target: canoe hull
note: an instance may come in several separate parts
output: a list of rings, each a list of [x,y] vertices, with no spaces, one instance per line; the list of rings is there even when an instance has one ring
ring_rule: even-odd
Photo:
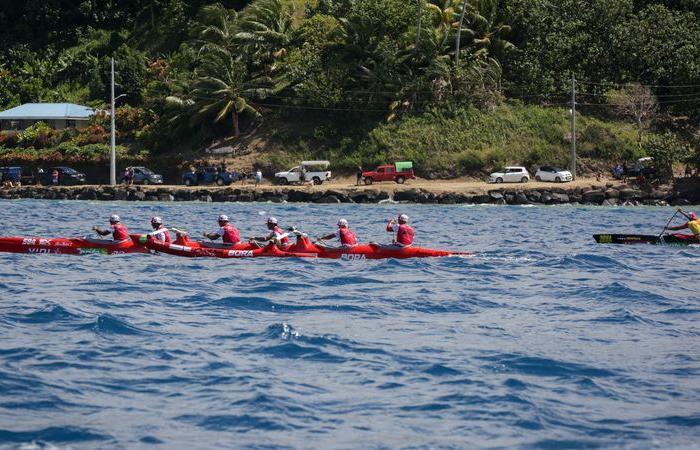
[[[692,235],[682,234],[669,234],[660,236],[656,235],[613,234],[596,234],[592,237],[600,244],[619,244],[628,245],[641,244],[664,245],[700,245],[700,240]]]
[[[86,238],[70,238],[14,237],[0,237],[0,252],[35,254],[66,254],[70,255],[101,254],[147,253],[148,251],[144,244],[145,238],[141,235],[131,235],[129,240],[116,242],[109,240],[102,240]]]

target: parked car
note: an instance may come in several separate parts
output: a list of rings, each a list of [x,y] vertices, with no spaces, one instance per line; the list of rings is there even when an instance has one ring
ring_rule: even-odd
[[[652,157],[644,157],[638,159],[634,164],[630,166],[625,164],[623,168],[625,176],[632,178],[637,177],[641,175],[647,178],[653,178],[657,173],[654,160]]]
[[[11,167],[0,167],[0,181],[6,182],[19,183],[22,185],[28,185],[35,184],[36,180],[34,176],[31,172],[27,173],[28,172],[23,171],[22,167],[13,166]]]
[[[555,182],[559,183],[562,182],[570,182],[574,179],[570,171],[561,169],[556,167],[543,166],[539,168],[535,175],[535,179],[538,181]]]
[[[362,173],[362,179],[366,185],[370,185],[374,182],[393,181],[399,184],[403,184],[408,179],[415,179],[412,162],[397,162],[392,165],[383,165],[378,167],[373,171],[367,171]]]
[[[149,169],[145,167],[132,167],[133,171],[133,177],[132,184],[141,184],[145,185],[154,184],[163,184],[163,179],[162,175],[155,173]]]
[[[530,179],[530,175],[525,167],[517,166],[510,166],[498,171],[490,174],[488,181],[490,183],[516,182],[527,183]]]
[[[301,176],[303,170],[305,172],[304,179],[305,182],[312,181],[314,184],[319,185],[331,179],[331,171],[327,170],[330,165],[330,161],[303,161],[298,165],[286,171],[275,173],[275,181],[279,184],[284,184],[297,183],[301,181]]]
[[[44,171],[40,183],[46,186],[53,185],[52,180],[52,174],[55,169],[58,173],[58,185],[80,185],[85,184],[85,174],[79,172],[72,168],[63,166],[52,167]]]
[[[193,171],[188,171],[182,174],[183,183],[187,186],[192,186],[215,183],[219,186],[229,185],[240,179],[239,175],[235,173],[226,171],[221,171],[219,167],[209,166],[197,168]]]

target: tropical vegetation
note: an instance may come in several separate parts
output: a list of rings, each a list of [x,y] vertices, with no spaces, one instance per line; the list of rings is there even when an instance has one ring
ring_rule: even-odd
[[[105,109],[109,101],[109,59],[115,58],[118,101],[117,117],[118,142],[129,152],[155,156],[182,153],[196,159],[206,147],[227,144],[241,151],[258,151],[257,162],[268,167],[286,165],[301,157],[331,158],[339,169],[396,159],[414,159],[426,174],[448,176],[475,173],[506,163],[567,165],[571,136],[569,128],[572,89],[576,89],[579,149],[583,157],[607,162],[660,152],[662,142],[673,142],[672,160],[700,160],[700,2],[667,0],[347,0],[132,0],[124,3],[107,0],[19,0],[2,7],[0,19],[0,110],[28,102],[70,101]],[[97,117],[87,130],[56,133],[40,123],[25,132],[0,132],[0,155],[21,152],[98,155],[94,146],[105,146],[109,124]],[[74,150],[89,145],[90,151]]]

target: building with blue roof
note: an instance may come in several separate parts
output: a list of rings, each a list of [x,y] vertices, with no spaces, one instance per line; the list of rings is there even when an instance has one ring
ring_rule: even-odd
[[[44,122],[54,129],[75,128],[83,128],[87,125],[89,120],[96,112],[94,109],[81,105],[69,103],[28,103],[0,112],[0,131],[9,130],[23,130],[39,121]]]

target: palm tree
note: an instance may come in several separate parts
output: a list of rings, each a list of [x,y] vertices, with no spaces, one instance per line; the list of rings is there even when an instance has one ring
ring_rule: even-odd
[[[284,0],[259,0],[245,9],[241,15],[240,29],[235,36],[236,41],[246,47],[250,54],[263,62],[277,59],[286,55],[291,39],[293,20],[293,6]]]
[[[196,114],[192,117],[192,124],[213,117],[213,122],[220,122],[230,117],[235,137],[240,137],[239,115],[249,113],[259,119],[262,117],[254,103],[255,100],[262,100],[280,90],[282,85],[277,85],[270,77],[250,74],[243,63],[239,59],[228,53],[218,51],[205,56],[204,61],[199,70],[199,76],[192,94],[195,101]]]
[[[457,25],[457,34],[455,42],[455,62],[459,61],[461,49],[462,32],[467,35],[470,52],[475,56],[491,57],[514,48],[514,45],[506,40],[503,35],[510,31],[511,27],[507,25],[496,23],[498,11],[498,0],[464,0],[461,7],[460,19]]]
[[[198,38],[196,42],[199,44],[200,53],[207,51],[219,51],[228,52],[233,51],[235,44],[234,37],[238,29],[238,13],[234,10],[225,8],[221,3],[215,3],[201,7],[198,17],[198,21],[199,25],[195,28]]]

